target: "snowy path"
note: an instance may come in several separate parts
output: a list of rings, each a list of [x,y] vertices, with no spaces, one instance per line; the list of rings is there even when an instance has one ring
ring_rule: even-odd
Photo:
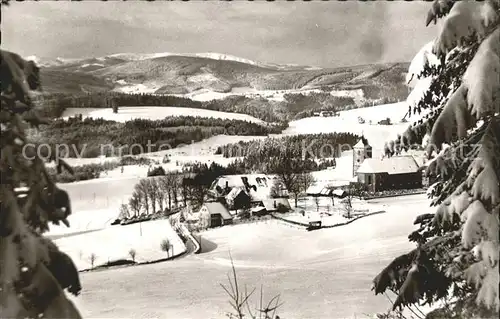
[[[387,213],[362,219],[344,227],[307,232],[277,224],[272,222],[225,227],[207,232],[202,237],[218,244],[217,248],[211,252],[190,256],[176,261],[81,274],[83,293],[76,301],[85,318],[225,318],[225,311],[230,309],[226,295],[219,284],[227,281],[226,275],[229,270],[229,247],[236,265],[241,284],[258,287],[263,283],[265,298],[281,292],[284,304],[279,314],[283,318],[367,318],[366,314],[387,310],[389,304],[385,297],[375,295],[370,291],[372,278],[394,257],[412,247],[406,238],[410,231],[414,229],[413,222],[415,216],[426,211],[429,202],[424,194],[376,200],[378,204],[386,205]]]

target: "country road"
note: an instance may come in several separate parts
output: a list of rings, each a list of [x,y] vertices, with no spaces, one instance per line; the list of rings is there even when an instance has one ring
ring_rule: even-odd
[[[368,318],[367,314],[384,311],[391,305],[385,296],[374,296],[370,290],[373,277],[395,257],[413,246],[407,239],[409,232],[414,229],[413,220],[417,215],[431,211],[428,207],[429,201],[424,194],[375,200],[378,204],[386,205],[387,213],[364,218],[346,226],[309,232],[285,226],[272,221],[265,223],[229,226],[203,233],[202,237],[216,244],[217,248],[213,251],[162,263],[81,274],[83,290],[76,302],[85,318],[167,318],[192,319],[225,318],[226,311],[230,310],[228,299],[220,285],[227,283],[227,274],[230,269],[229,251],[234,261],[241,285],[260,288],[261,283],[264,288],[264,298],[269,299],[279,292],[284,303],[279,312],[280,318]]]

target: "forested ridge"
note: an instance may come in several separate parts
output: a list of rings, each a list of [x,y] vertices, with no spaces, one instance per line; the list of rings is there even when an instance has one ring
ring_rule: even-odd
[[[170,117],[160,120],[136,119],[122,123],[103,119],[83,118],[78,116],[67,119],[56,119],[32,137],[35,143],[53,145],[69,145],[69,156],[96,157],[100,155],[116,156],[121,146],[121,155],[136,154],[142,152],[163,150],[193,143],[217,135],[267,136],[269,134],[278,134],[285,128],[287,124],[275,125],[258,124],[246,121],[211,118],[203,118],[190,116]],[[105,145],[113,145],[115,152],[111,154],[111,148],[106,148]],[[131,147],[134,143],[137,147]]]

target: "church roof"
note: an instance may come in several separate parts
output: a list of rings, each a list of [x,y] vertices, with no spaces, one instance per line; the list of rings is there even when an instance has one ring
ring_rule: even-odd
[[[390,175],[410,173],[414,173],[419,171],[419,166],[413,156],[393,156],[395,157],[383,158],[385,159],[371,158],[365,159],[357,171],[357,173],[387,173]]]

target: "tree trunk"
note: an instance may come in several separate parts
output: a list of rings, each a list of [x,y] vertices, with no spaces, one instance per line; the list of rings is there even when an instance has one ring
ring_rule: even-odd
[[[170,190],[169,189],[168,196],[168,206],[170,211],[171,211],[172,205],[172,194]]]
[[[299,207],[298,206],[298,194],[295,194],[294,198],[295,196],[295,208]]]
[[[175,186],[175,188],[173,188],[172,193],[173,201],[176,207],[178,206],[178,190]]]
[[[163,197],[160,197],[158,201],[160,207],[160,211],[163,212],[164,210],[163,201],[164,201]]]

